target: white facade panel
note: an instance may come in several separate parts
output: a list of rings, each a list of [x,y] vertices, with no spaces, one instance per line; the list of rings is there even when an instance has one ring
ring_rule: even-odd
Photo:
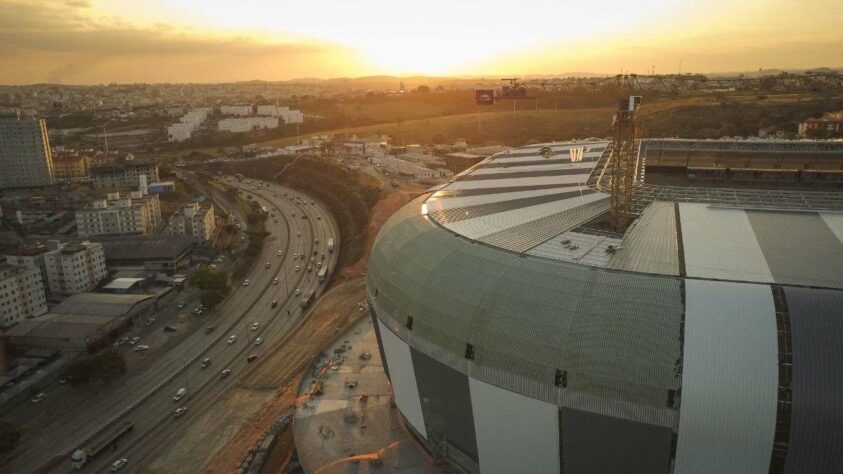
[[[843,213],[827,213],[820,213],[820,215],[824,221],[832,231],[837,238],[843,243]]]
[[[480,469],[483,474],[527,472],[534,474],[549,473],[559,473],[559,436],[558,409],[555,405],[514,393],[474,379],[469,378],[469,382]]]
[[[423,437],[427,438],[427,436],[411,354],[409,346],[395,335],[391,330],[378,320],[379,329],[390,377],[396,404],[407,420]]]
[[[701,473],[766,473],[769,469],[776,422],[778,381],[778,348],[775,309],[771,289],[765,285],[693,280],[686,280],[686,314],[681,406],[675,469],[676,474]]]
[[[689,277],[694,277],[763,282],[775,282],[745,211],[740,209],[710,207],[704,204],[688,204],[684,203],[679,206],[686,272]]]

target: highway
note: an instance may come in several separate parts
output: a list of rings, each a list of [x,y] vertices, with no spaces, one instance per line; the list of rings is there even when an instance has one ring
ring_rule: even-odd
[[[324,265],[333,271],[339,251],[327,251],[327,241],[332,236],[338,249],[338,231],[335,222],[321,206],[312,204],[310,198],[288,188],[265,183],[260,191],[254,187],[247,187],[240,182],[242,192],[248,193],[273,215],[266,222],[267,236],[262,252],[250,274],[248,287],[234,281],[232,294],[205,321],[195,332],[165,353],[158,355],[140,374],[130,374],[89,401],[54,420],[36,438],[28,440],[24,450],[6,467],[11,472],[71,472],[70,453],[83,441],[96,439],[95,434],[114,423],[129,420],[134,422],[134,429],[120,440],[116,449],[97,456],[83,470],[87,472],[107,471],[114,460],[126,457],[129,461],[124,471],[139,471],[157,452],[157,448],[173,431],[183,427],[226,389],[235,385],[248,366],[247,358],[251,355],[261,356],[281,344],[302,321],[307,312],[300,306],[301,297],[312,291],[320,292],[323,286],[317,279],[318,268],[310,259],[320,260],[325,253]],[[189,394],[178,403],[173,400],[174,393],[181,388],[186,388]],[[183,417],[174,420],[173,409],[183,406],[189,408]],[[207,368],[201,368],[201,361],[206,357],[212,360]],[[231,375],[223,379],[220,374],[223,369],[230,369]],[[207,335],[204,329],[212,324],[216,328]],[[229,345],[228,338],[236,335],[236,341]],[[256,338],[263,338],[263,344],[255,345]],[[300,199],[285,198],[285,192]],[[259,323],[259,327],[253,331],[252,323]],[[308,264],[312,264],[312,272],[306,270]]]

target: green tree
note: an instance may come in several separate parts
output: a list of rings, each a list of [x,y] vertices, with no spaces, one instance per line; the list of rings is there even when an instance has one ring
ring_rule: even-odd
[[[109,382],[125,374],[127,370],[125,356],[115,348],[109,347],[95,354],[82,357],[75,360],[69,364],[65,370],[65,376],[68,377],[73,385],[78,385],[85,384],[92,381]]]
[[[223,301],[226,295],[222,291],[216,290],[208,290],[202,292],[200,296],[200,303],[210,310],[213,310],[217,305]]]
[[[0,420],[0,455],[4,455],[13,451],[17,446],[20,440],[21,434],[20,430],[18,429],[12,424],[4,420]]]
[[[192,273],[189,278],[189,283],[193,286],[203,291],[214,290],[227,293],[228,289],[227,278],[227,274],[223,272],[219,272],[208,267],[203,267]]]

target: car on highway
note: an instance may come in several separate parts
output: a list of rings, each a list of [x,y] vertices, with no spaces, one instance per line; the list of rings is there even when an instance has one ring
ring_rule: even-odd
[[[211,326],[206,327],[205,332],[205,334],[209,334],[213,332],[215,328],[215,325],[211,325]]]
[[[314,241],[315,244],[318,244],[319,243],[319,239],[317,238],[315,238]]]
[[[296,253],[294,253],[292,258],[294,259],[292,260],[297,260],[298,258],[298,254]]]
[[[145,351],[149,349],[149,347],[148,345],[140,344],[142,345],[138,345],[132,350],[135,352],[141,352]]]
[[[276,276],[273,280],[273,284],[276,285],[280,282],[279,281],[277,277]]]
[[[177,402],[179,401],[187,395],[187,389],[185,388],[181,388],[176,391],[176,392],[173,397],[173,400]]]
[[[261,345],[263,342],[263,338],[259,337],[255,339],[254,344],[255,345]]]
[[[292,214],[291,212],[291,215],[294,219],[296,216],[295,212],[294,211]]]
[[[310,202],[311,205],[315,205],[315,203],[312,199]]]
[[[317,215],[317,220],[321,220],[321,216]]]
[[[231,335],[230,335],[227,341],[228,346],[229,345],[233,344],[237,340],[237,336],[233,334]]]
[[[244,285],[244,287],[249,285],[249,281],[250,280],[247,279],[243,280],[242,285],[243,287]]]
[[[111,467],[111,471],[114,472],[118,471],[124,467],[128,462],[129,461],[125,458],[120,458],[112,463]]]
[[[177,306],[178,309],[184,309],[187,305],[187,303],[183,301],[181,302],[179,302]]]
[[[315,257],[311,257],[311,263],[315,263]]]
[[[303,214],[302,217],[302,219],[308,219],[308,216],[305,214]]]
[[[133,346],[135,345],[140,341],[140,337],[138,336],[134,336],[136,337],[133,337],[128,341],[130,346],[131,345]]]
[[[253,331],[259,329],[260,325],[260,322],[254,322],[251,326],[251,328]]]
[[[271,308],[276,308],[278,306],[278,302],[277,300],[273,300],[271,303]]]
[[[302,290],[299,288],[298,288],[295,290],[295,294],[296,296],[300,295]]]
[[[209,357],[205,357],[201,363],[201,368],[203,369],[208,367],[211,363],[211,359]]]
[[[300,266],[298,265],[295,266],[295,271],[298,272],[300,271]]]
[[[317,262],[317,268],[321,268],[322,266],[322,262],[320,261],[321,262]]]
[[[278,250],[277,252],[277,256],[281,256],[283,255],[283,251],[282,250]]]
[[[31,400],[32,403],[35,404],[39,403],[45,399],[46,398],[46,394],[42,392],[34,396]]]
[[[270,268],[271,264],[268,260],[266,263],[265,261],[265,268]]]
[[[177,329],[173,326],[168,326],[170,325],[166,326],[162,329],[166,332],[175,332]]]
[[[312,272],[312,266],[308,265],[306,269],[308,273],[309,272]]]
[[[183,406],[178,408],[174,410],[174,418],[179,418],[185,414],[187,410],[187,407]]]
[[[297,231],[297,236],[301,237],[299,236],[301,236],[301,231]]]
[[[253,361],[257,359],[258,356],[254,354],[253,354],[249,356],[248,355],[247,361],[248,363],[252,363]]]
[[[229,376],[231,372],[231,370],[229,369],[225,369],[220,372],[220,379],[223,379]]]

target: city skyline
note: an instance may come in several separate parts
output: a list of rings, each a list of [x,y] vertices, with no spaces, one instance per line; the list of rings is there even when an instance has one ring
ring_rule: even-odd
[[[642,6],[619,2],[572,6],[539,0],[522,1],[513,16],[509,4],[495,2],[480,4],[432,1],[407,12],[381,0],[355,3],[333,1],[282,6],[263,0],[208,5],[190,0],[175,0],[134,3],[106,0],[54,2],[48,6],[22,0],[0,0],[0,56],[6,66],[0,73],[0,84],[58,83],[77,84],[152,82],[217,82],[382,75],[449,75],[453,76],[555,74],[578,71],[595,73],[636,72],[726,72],[778,68],[800,69],[841,66],[833,62],[843,54],[843,39],[834,26],[836,2],[752,1],[736,6],[720,1],[699,5],[671,0],[658,0]]]

